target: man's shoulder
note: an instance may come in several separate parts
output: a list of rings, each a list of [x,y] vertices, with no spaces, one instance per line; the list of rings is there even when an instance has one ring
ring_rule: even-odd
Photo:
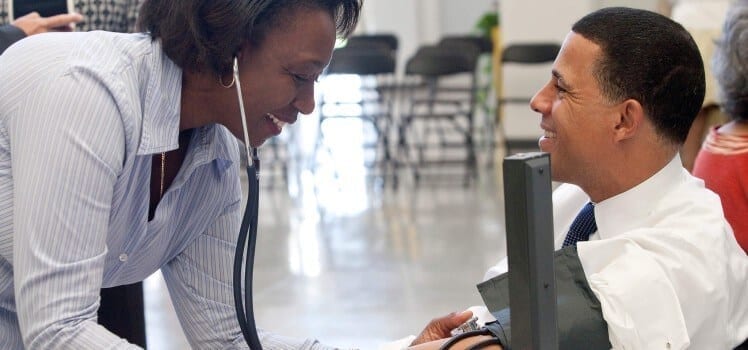
[[[717,194],[705,187],[702,179],[686,174],[681,182],[676,186],[671,189],[672,190],[660,199],[660,210],[666,210],[670,211],[676,208],[682,208],[672,213],[674,214],[684,214],[678,216],[687,216],[696,213],[724,218],[722,205],[720,198]]]
[[[703,181],[688,174],[684,174],[681,181],[673,180],[676,184],[656,197],[648,198],[654,202],[648,209],[638,228],[626,233],[626,239],[631,239],[640,243],[644,246],[653,241],[664,242],[670,242],[678,246],[688,245],[715,252],[732,233],[730,226],[725,218],[720,199],[717,195],[703,186]]]

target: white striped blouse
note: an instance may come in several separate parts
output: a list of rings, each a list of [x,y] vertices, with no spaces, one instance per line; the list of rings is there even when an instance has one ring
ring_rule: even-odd
[[[246,348],[235,318],[231,275],[235,242],[239,229],[241,197],[237,140],[222,126],[212,125],[194,131],[183,167],[157,207],[154,219],[148,222],[148,213],[152,155],[178,148],[181,71],[146,34],[88,33],[46,33],[22,40],[0,56],[0,294],[0,349],[105,349],[135,348],[96,323],[100,288],[138,282],[161,268],[181,323],[194,349]],[[309,349],[323,347],[316,341],[285,338],[263,332],[260,337],[267,349]]]

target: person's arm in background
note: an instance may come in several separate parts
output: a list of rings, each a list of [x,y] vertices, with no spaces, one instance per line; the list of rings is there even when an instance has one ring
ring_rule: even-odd
[[[76,13],[68,14],[63,14],[47,17],[41,17],[36,11],[15,19],[11,24],[0,26],[0,55],[11,45],[17,41],[31,35],[57,30],[78,22],[82,21],[82,16]]]

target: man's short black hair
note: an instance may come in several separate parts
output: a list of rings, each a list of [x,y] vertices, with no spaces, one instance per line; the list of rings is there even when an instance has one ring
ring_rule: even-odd
[[[660,135],[672,142],[680,145],[685,141],[692,123],[703,103],[705,91],[704,65],[697,46],[691,36],[681,25],[666,17],[650,11],[621,7],[612,7],[599,10],[585,16],[573,25],[572,31],[599,45],[602,50],[602,56],[595,68],[595,76],[605,97],[612,102],[620,102],[626,99],[634,99],[640,102]]]

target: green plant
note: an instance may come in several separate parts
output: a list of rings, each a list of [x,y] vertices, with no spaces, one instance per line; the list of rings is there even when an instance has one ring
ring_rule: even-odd
[[[499,17],[497,11],[489,11],[484,14],[475,24],[475,30],[481,35],[487,38],[491,39],[491,32],[493,28],[499,25]]]
[[[493,41],[492,32],[499,24],[500,21],[498,12],[495,8],[488,11],[479,18],[474,27],[477,34],[489,40]],[[484,88],[478,90],[476,98],[478,105],[487,115],[494,115],[494,109],[489,101],[490,88]],[[482,72],[488,76],[492,76],[492,60],[484,60],[484,67],[482,67]],[[492,84],[489,81],[489,86]]]

